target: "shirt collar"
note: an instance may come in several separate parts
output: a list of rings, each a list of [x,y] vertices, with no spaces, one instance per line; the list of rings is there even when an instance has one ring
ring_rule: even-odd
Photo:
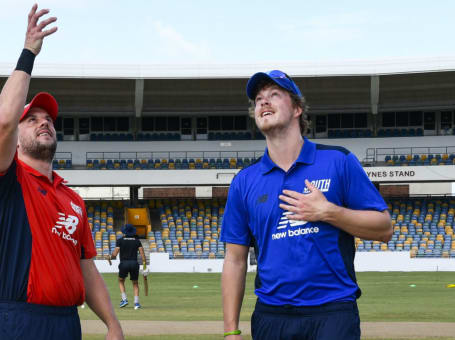
[[[314,163],[316,148],[316,144],[310,141],[304,136],[304,142],[299,155],[295,163],[310,164]],[[268,149],[266,148],[263,156],[261,160],[262,173],[265,174],[269,172],[278,167],[271,159],[268,154]]]
[[[42,174],[38,171],[24,162],[17,158],[17,162],[23,167],[23,169],[32,175],[48,182],[55,187],[56,187],[64,181],[64,179],[58,175],[55,171],[52,171],[53,180],[52,184],[50,181],[47,176],[46,176]]]

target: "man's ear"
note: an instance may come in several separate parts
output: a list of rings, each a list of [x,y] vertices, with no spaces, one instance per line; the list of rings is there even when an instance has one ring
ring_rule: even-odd
[[[294,116],[297,117],[301,116],[302,115],[302,111],[303,111],[301,107],[300,106],[296,106],[294,109]]]

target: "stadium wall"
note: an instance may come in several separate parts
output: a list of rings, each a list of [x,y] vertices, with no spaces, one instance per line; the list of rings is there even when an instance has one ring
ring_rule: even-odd
[[[71,186],[101,186],[105,187],[116,186],[176,186],[180,187],[191,186],[229,186],[238,169],[203,169],[199,170],[105,170],[65,170],[57,171],[67,182]],[[368,167],[364,168],[371,181],[383,183],[409,183],[409,194],[454,194],[451,182],[455,182],[455,165],[438,166],[400,167]],[[215,197],[211,188],[198,188],[195,197],[206,198]],[[413,187],[417,184],[408,182],[435,182],[434,181],[447,182],[433,186],[420,185]],[[162,195],[151,196],[143,194],[145,198],[155,198],[162,197]]]
[[[403,251],[399,252],[361,252],[356,254],[355,261],[355,268],[357,272],[379,271],[383,272],[392,271],[401,271],[405,272],[422,271],[426,271],[430,272],[437,271],[455,271],[455,259],[451,258],[410,258],[410,252]],[[223,260],[214,259],[206,260],[170,260],[168,253],[151,253],[149,269],[150,273],[159,272],[169,272],[173,273],[182,272],[190,273],[195,272],[202,273],[213,272],[218,273],[222,272]],[[118,268],[119,260],[113,260],[111,267],[106,260],[96,260],[95,262],[99,271],[103,273],[118,272]],[[250,264],[248,260],[248,272],[255,272],[256,266]]]
[[[173,158],[186,157],[197,158],[202,157],[201,152],[206,152],[205,158],[214,158],[219,157],[218,153],[222,152],[222,157],[234,157],[236,152],[241,152],[240,157],[251,157],[256,152],[263,152],[265,145],[265,140],[253,140],[249,141],[205,141],[131,142],[69,142],[63,141],[58,143],[57,152],[67,152],[72,154],[72,159],[73,165],[85,167],[88,151],[91,155],[100,154],[96,156],[102,159],[102,153],[115,159],[114,155],[108,155],[108,153],[128,153],[127,157],[134,159],[136,155],[140,158],[150,157],[150,153],[154,152],[153,158]],[[313,141],[321,144],[336,145],[343,146],[355,154],[361,162],[366,156],[366,150],[369,148],[401,148],[455,146],[454,136],[432,136],[430,137],[402,137],[335,139],[313,139]]]

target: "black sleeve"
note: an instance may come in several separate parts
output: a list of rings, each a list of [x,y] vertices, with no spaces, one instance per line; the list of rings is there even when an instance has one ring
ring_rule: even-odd
[[[17,167],[17,163],[15,158],[14,158],[12,163],[8,169],[4,172],[0,172],[0,183],[7,182],[8,184],[17,181],[17,170],[16,172]]]

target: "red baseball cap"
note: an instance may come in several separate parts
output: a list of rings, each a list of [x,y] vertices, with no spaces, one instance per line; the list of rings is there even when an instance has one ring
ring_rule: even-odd
[[[46,92],[40,92],[34,96],[30,103],[25,106],[20,121],[24,119],[28,113],[32,108],[37,107],[44,109],[50,116],[55,123],[58,113],[58,104],[55,98],[50,94]]]

